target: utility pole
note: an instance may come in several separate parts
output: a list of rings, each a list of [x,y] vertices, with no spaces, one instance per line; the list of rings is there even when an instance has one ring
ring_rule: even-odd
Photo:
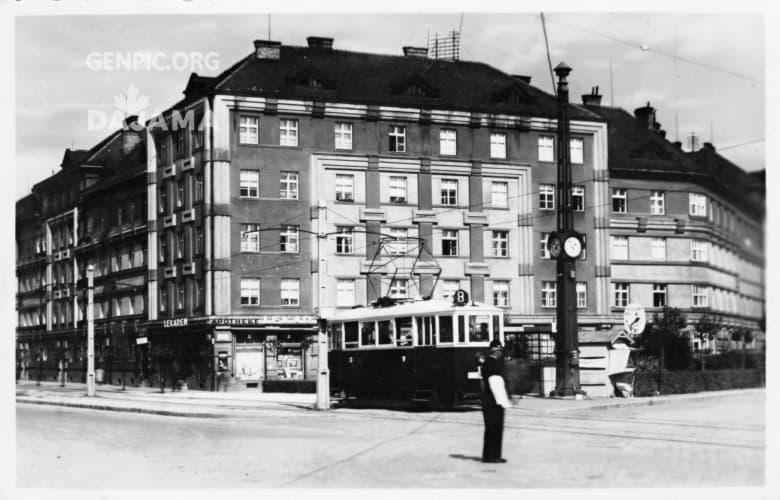
[[[318,367],[316,389],[316,410],[330,410],[330,392],[328,356],[327,319],[322,317],[325,291],[325,276],[326,272],[325,247],[327,240],[327,235],[325,231],[325,219],[328,207],[322,202],[318,203],[317,233],[317,257],[318,261],[317,286],[319,318],[318,323]]]
[[[567,77],[572,69],[562,62],[554,70],[558,77],[557,88],[558,110],[557,141],[557,231],[548,238],[548,248],[552,257],[557,259],[557,299],[556,308],[557,330],[555,338],[556,372],[556,388],[552,395],[559,397],[581,397],[585,394],[580,388],[579,368],[578,329],[576,302],[576,280],[575,263],[584,249],[584,238],[573,227],[572,185],[570,155],[570,136],[568,110],[569,96]]]
[[[95,379],[94,356],[94,310],[93,306],[94,296],[94,266],[90,264],[87,268],[87,304],[86,308],[87,326],[87,396],[95,397]]]

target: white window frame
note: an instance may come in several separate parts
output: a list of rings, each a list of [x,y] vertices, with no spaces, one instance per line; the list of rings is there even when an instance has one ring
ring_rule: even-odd
[[[694,262],[708,262],[708,242],[692,239],[690,246],[691,251],[690,260]]]
[[[579,165],[584,164],[584,139],[580,138],[570,138],[570,163],[573,165]]]
[[[354,255],[354,228],[351,226],[336,226],[336,254],[341,255]]]
[[[546,308],[553,308],[557,307],[557,283],[554,281],[542,281],[541,288],[541,307]]]
[[[283,225],[280,234],[280,253],[299,253],[299,229],[297,225]]]
[[[555,162],[555,157],[554,146],[555,140],[553,136],[543,135],[538,137],[538,162]]]
[[[440,203],[444,206],[458,206],[458,179],[444,178],[440,182]]]
[[[706,206],[706,196],[702,194],[696,193],[689,193],[689,215],[693,216],[697,216],[706,217],[707,213]]]
[[[336,201],[345,202],[354,202],[354,175],[350,174],[336,174],[335,183],[335,193]]]
[[[457,155],[457,131],[454,129],[441,129],[439,134],[440,138],[440,155],[445,156],[453,156]]]
[[[708,287],[704,286],[696,285],[692,285],[692,307],[708,307],[709,303],[709,292]]]
[[[388,134],[389,141],[388,146],[390,152],[402,153],[406,152],[406,127],[398,125],[391,125]]]
[[[389,287],[388,296],[392,298],[409,298],[409,279],[395,279]]]
[[[441,235],[441,252],[442,256],[449,257],[459,256],[459,231],[456,229],[443,229]],[[445,250],[447,247],[444,242],[454,243],[454,245],[449,248],[455,251],[452,253],[446,253]]]
[[[336,122],[334,126],[334,131],[335,149],[340,150],[351,150],[353,147],[353,127],[352,123],[346,122]]]
[[[613,213],[619,213],[623,214],[627,213],[627,190],[619,188],[613,188],[612,191],[612,209]],[[620,204],[616,206],[616,202]]]
[[[299,179],[299,173],[291,171],[282,171],[280,174],[280,199],[287,199],[294,200],[298,199]]]
[[[507,159],[507,133],[490,133],[490,158],[495,159]]]
[[[613,235],[610,237],[611,259],[614,260],[629,260],[629,240],[628,236]]]
[[[505,181],[491,181],[491,208],[508,208],[509,193],[508,189],[509,183]]]
[[[576,282],[576,305],[577,309],[587,309],[587,282]]]
[[[630,302],[630,287],[629,283],[621,282],[613,283],[613,307],[626,307]]]
[[[259,224],[242,224],[240,232],[240,251],[246,253],[257,253],[260,251]]]
[[[408,228],[390,227],[389,231],[391,235],[391,240],[387,248],[389,255],[405,255],[408,251]]]
[[[551,233],[549,232],[541,232],[540,247],[540,259],[550,259],[552,258],[549,252],[548,246],[548,240]]]
[[[337,279],[336,284],[336,303],[337,307],[351,307],[355,305],[356,299],[355,293],[356,289],[356,279]]]
[[[240,177],[239,198],[259,198],[259,171],[255,170],[242,170],[240,172]]]
[[[389,181],[389,201],[392,203],[406,203],[408,199],[407,196],[407,176],[390,176]]]
[[[506,280],[497,280],[492,282],[492,302],[494,306],[501,307],[510,307],[510,302],[509,296],[510,290],[510,282]]]
[[[650,198],[650,211],[651,215],[665,215],[665,193],[662,191],[652,191]]]
[[[241,305],[256,306],[260,305],[260,278],[241,278],[240,285],[240,301]]]
[[[259,142],[259,118],[253,116],[239,115],[239,143],[242,144],[257,145]]]
[[[660,237],[661,238],[655,237],[651,239],[651,259],[654,260],[664,261],[667,259],[666,244],[666,238]]]
[[[572,206],[572,210],[579,212],[585,212],[585,186],[572,186],[571,190]],[[578,198],[580,201],[579,205],[575,202]]]
[[[663,307],[669,305],[668,300],[668,284],[653,284],[652,297],[652,307]],[[656,305],[656,297],[663,296],[663,305]]]
[[[550,184],[539,184],[539,210],[555,210],[555,186]]]
[[[289,307],[296,307],[300,305],[300,279],[296,278],[283,278],[280,285],[281,305]]]
[[[495,230],[491,232],[491,257],[509,257],[509,231],[505,230]]]
[[[298,147],[298,120],[292,119],[280,119],[280,146],[293,147]]]

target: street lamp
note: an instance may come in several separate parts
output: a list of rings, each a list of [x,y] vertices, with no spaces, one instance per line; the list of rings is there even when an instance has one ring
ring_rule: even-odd
[[[94,311],[93,307],[94,295],[94,266],[91,264],[87,266],[87,305],[86,309],[87,323],[87,396],[95,397],[95,378],[94,355]]]

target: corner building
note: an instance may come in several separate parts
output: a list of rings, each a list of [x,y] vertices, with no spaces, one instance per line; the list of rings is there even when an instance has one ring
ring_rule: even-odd
[[[148,123],[149,344],[194,353],[190,357],[214,388],[219,373],[236,388],[315,379],[318,355],[315,339],[318,318],[328,316],[333,310],[367,304],[379,297],[445,296],[465,288],[473,299],[505,307],[509,337],[534,334],[552,354],[550,331],[555,312],[555,263],[545,254],[544,239],[555,229],[556,99],[531,86],[527,77],[508,75],[482,63],[428,59],[425,49],[404,47],[404,55],[392,56],[335,50],[332,38],[310,37],[306,48],[256,40],[253,52],[217,77],[191,76],[181,101]],[[605,121],[582,106],[571,105],[572,149],[578,204],[576,225],[587,235],[588,249],[580,268],[581,323],[597,326],[609,321],[607,228],[593,223],[606,217],[608,194]],[[381,266],[397,257],[394,271]]]

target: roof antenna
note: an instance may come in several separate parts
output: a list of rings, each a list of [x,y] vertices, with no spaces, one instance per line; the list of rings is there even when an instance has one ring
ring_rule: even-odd
[[[272,40],[271,39],[271,14],[269,13],[267,17],[267,23],[268,41]]]

